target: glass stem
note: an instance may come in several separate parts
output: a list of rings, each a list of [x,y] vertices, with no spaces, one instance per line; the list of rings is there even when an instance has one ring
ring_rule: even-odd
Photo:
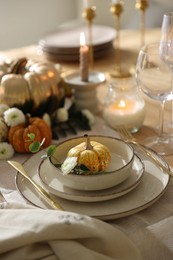
[[[171,124],[170,125],[172,129],[173,125],[173,100],[171,100],[171,107],[172,105],[171,110]]]
[[[160,138],[163,134],[163,128],[164,116],[164,112],[165,100],[162,100],[161,103],[160,107],[160,111],[159,126],[159,131],[158,135]]]
[[[171,111],[171,127],[173,127],[173,99],[171,102],[172,102],[171,106],[172,104]],[[173,91],[173,68],[171,65],[171,83],[172,93]]]

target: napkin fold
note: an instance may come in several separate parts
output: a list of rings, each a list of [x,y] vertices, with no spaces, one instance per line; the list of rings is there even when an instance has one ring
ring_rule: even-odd
[[[45,210],[19,203],[9,203],[5,202],[1,204],[0,217],[0,260],[14,260],[37,259],[52,260],[56,259],[61,260],[70,260],[74,259],[91,260],[111,260],[115,259],[130,260],[140,260],[141,257],[138,251],[131,241],[117,228],[113,227],[107,223],[97,219],[82,215],[73,213],[54,210]]]

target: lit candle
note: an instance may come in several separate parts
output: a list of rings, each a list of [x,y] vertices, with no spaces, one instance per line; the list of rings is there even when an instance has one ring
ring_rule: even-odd
[[[92,0],[83,0],[84,9],[85,8],[90,8],[92,6],[91,1]]]
[[[119,100],[114,102],[107,106],[104,111],[104,118],[111,127],[116,128],[116,126],[124,125],[128,129],[130,130],[135,129],[139,129],[142,125],[144,120],[145,114],[144,104],[131,99],[121,99]]]
[[[84,81],[88,81],[88,77],[89,71],[88,73],[89,67],[89,49],[87,45],[86,46],[85,36],[83,32],[80,35],[80,70],[81,80]]]

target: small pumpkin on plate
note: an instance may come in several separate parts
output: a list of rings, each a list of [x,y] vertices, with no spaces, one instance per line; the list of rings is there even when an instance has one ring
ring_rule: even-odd
[[[77,157],[78,159],[78,164],[81,165],[85,165],[90,171],[97,172],[105,171],[108,166],[109,166],[111,159],[111,155],[109,149],[104,145],[98,142],[94,141],[90,141],[89,136],[87,135],[85,135],[86,139],[86,142],[84,142],[70,149],[67,155],[67,157]]]
[[[22,153],[26,153],[30,152],[29,145],[32,143],[29,140],[28,134],[32,134],[31,133],[35,135],[35,140],[33,140],[41,143],[43,139],[45,139],[42,148],[45,148],[49,146],[51,142],[52,138],[52,133],[51,129],[48,125],[43,119],[36,117],[29,117],[25,122],[16,126],[10,128],[8,134],[8,140],[11,145],[12,145],[16,152]]]

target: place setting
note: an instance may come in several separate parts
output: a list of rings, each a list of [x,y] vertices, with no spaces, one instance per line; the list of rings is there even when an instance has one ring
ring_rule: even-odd
[[[76,188],[76,186],[73,187],[78,181],[72,181],[67,184],[62,178],[68,179],[68,175],[64,176],[58,168],[52,170],[52,165],[49,157],[45,160],[40,158],[45,152],[41,151],[36,154],[31,156],[23,165],[27,173],[34,181],[45,189],[62,208],[64,210],[87,215],[104,220],[109,220],[128,216],[144,209],[150,206],[155,202],[163,195],[167,188],[170,180],[170,176],[166,174],[155,165],[139,150],[135,147],[133,148],[118,138],[102,136],[90,136],[91,140],[95,140],[107,145],[111,152],[111,156],[117,149],[112,144],[112,142],[120,143],[122,155],[123,157],[128,150],[128,160],[124,166],[124,160],[126,157],[120,159],[118,161],[122,160],[118,170],[111,172],[98,174],[91,176],[84,176],[72,174],[72,179],[85,178],[89,177],[95,179],[108,178],[108,175],[115,174],[123,170],[124,180],[122,179],[120,184],[110,184],[114,187],[106,188],[98,188],[99,182],[97,181],[94,182],[94,187],[80,190],[80,186]],[[50,208],[50,207],[34,188],[20,173],[17,173],[16,178],[16,187],[24,198],[30,203],[41,208]],[[61,153],[62,159],[66,154],[67,150],[84,141],[84,137],[76,137],[61,143],[57,147],[58,157]],[[153,156],[157,158],[161,164],[165,165],[165,161],[153,152]],[[135,155],[136,152],[139,156]],[[115,167],[113,162],[113,168]],[[58,149],[59,147],[63,149]]]

